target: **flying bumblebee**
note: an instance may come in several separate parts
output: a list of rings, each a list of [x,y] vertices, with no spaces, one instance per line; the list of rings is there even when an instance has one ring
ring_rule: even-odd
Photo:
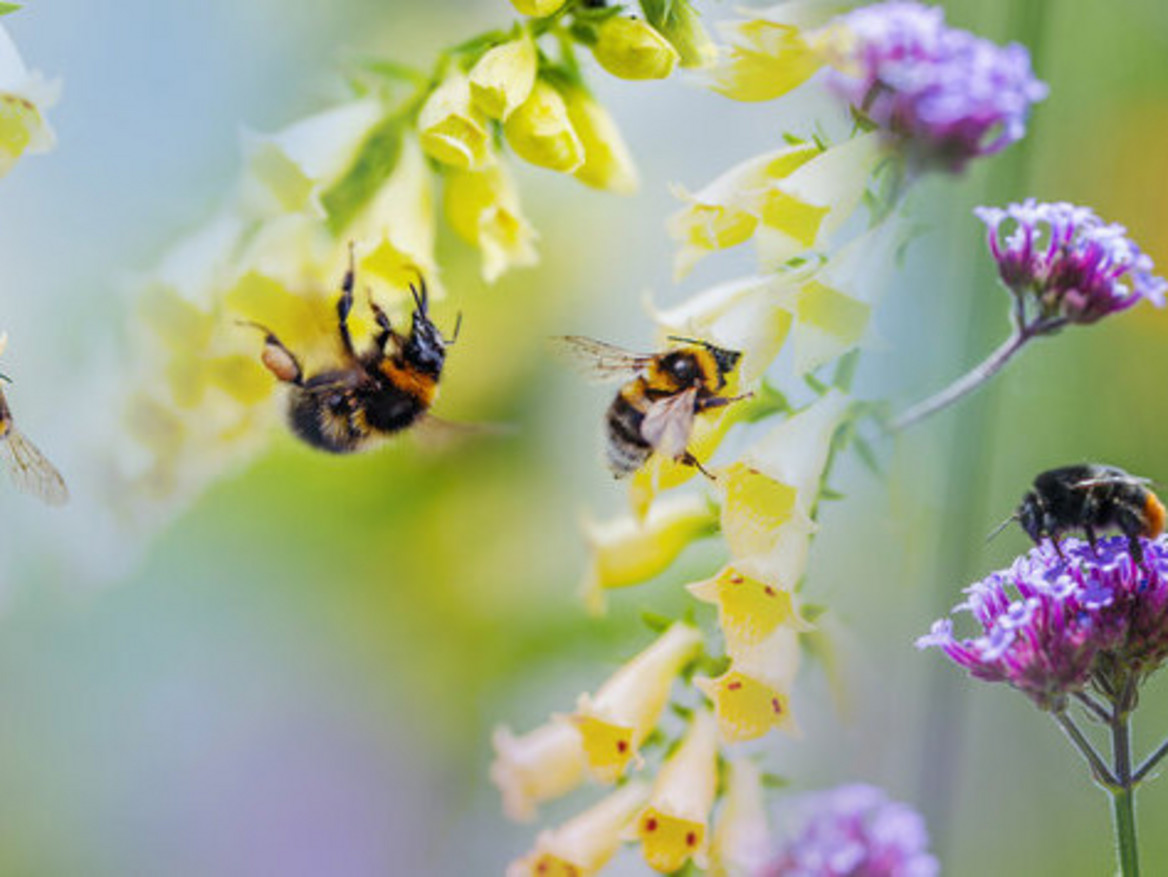
[[[1016,520],[1036,545],[1049,536],[1060,556],[1059,536],[1069,531],[1082,530],[1093,550],[1096,546],[1098,530],[1116,529],[1128,538],[1132,558],[1141,563],[1143,555],[1139,537],[1154,538],[1163,533],[1165,522],[1165,506],[1148,487],[1149,481],[1112,466],[1088,463],[1057,468],[1040,473],[1034,480],[1032,489],[1026,493],[1018,509],[1002,526]]]
[[[369,350],[359,353],[355,348],[347,324],[352,307],[355,272],[351,247],[350,263],[343,280],[341,295],[337,303],[338,329],[344,357],[340,365],[307,377],[298,359],[273,332],[258,323],[249,323],[266,334],[260,361],[280,381],[290,386],[287,413],[288,423],[294,434],[311,446],[330,453],[345,454],[363,450],[430,417],[426,414],[436,397],[444,365],[446,348],[456,341],[462,320],[457,321],[452,338],[445,338],[429,318],[427,288],[423,278],[410,287],[415,306],[408,336],[395,332],[387,315],[373,300],[369,302],[379,329]]]
[[[56,468],[16,427],[4,393],[0,389],[0,459],[9,476],[18,488],[39,498],[50,505],[61,505],[68,501],[69,495],[64,479]],[[0,351],[5,346],[6,336],[0,336]],[[0,380],[11,382],[6,375],[0,374]]]
[[[671,337],[680,346],[655,354],[635,353],[610,344],[579,336],[566,336],[554,340],[559,349],[571,358],[581,371],[598,380],[629,378],[616,395],[606,413],[606,456],[609,467],[617,478],[628,476],[642,466],[654,452],[709,474],[687,448],[696,414],[727,405],[747,396],[720,396],[727,384],[727,378],[742,356],[738,352],[717,347],[705,341]]]

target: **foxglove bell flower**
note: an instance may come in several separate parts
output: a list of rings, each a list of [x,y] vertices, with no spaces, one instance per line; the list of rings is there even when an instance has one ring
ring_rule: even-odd
[[[1158,307],[1163,307],[1168,282],[1153,274],[1153,261],[1129,238],[1123,225],[1105,223],[1090,209],[1063,202],[1043,203],[1030,199],[1004,208],[980,207],[973,212],[987,225],[989,249],[997,263],[1002,283],[1017,297],[1035,299],[1046,318],[1062,318],[1071,323],[1091,323],[1147,300]]]
[[[1153,672],[1168,656],[1168,539],[1144,540],[1142,564],[1133,560],[1127,538],[1113,537],[1099,541],[1096,553],[1087,543],[1067,538],[1060,543],[1062,557],[1049,542],[1018,558],[1009,569],[998,571],[966,589],[967,599],[954,610],[970,613],[981,629],[974,638],[956,638],[950,618],[937,620],[930,633],[917,641],[918,648],[935,646],[978,679],[1007,683],[1020,690],[1042,709],[1061,711],[1072,694],[1085,690],[1095,673],[1119,667],[1139,677]]]
[[[1003,48],[963,30],[945,25],[942,9],[899,0],[860,8],[834,20],[819,36],[830,66],[829,85],[882,129],[902,142],[910,156],[927,165],[939,165],[951,171],[961,171],[970,159],[997,152],[1024,136],[1031,104],[1046,98],[1048,87],[1033,76],[1027,49],[1015,43]]]
[[[923,818],[907,805],[889,800],[883,790],[857,783],[808,796],[803,807],[804,824],[771,865],[760,873],[760,877],[849,877],[932,877],[940,872],[937,860],[927,852],[928,838]]]

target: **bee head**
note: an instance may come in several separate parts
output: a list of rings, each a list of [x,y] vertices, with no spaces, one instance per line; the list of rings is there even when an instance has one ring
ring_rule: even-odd
[[[1043,530],[1044,513],[1036,492],[1030,491],[1024,497],[1016,513],[1016,517],[1023,529],[1033,542],[1037,543],[1041,541]]]
[[[669,340],[697,345],[705,349],[713,359],[717,371],[720,385],[724,386],[726,377],[738,364],[742,356],[740,352],[722,348],[703,340],[678,336],[669,336]]]
[[[444,365],[446,348],[457,340],[461,325],[461,313],[457,320],[453,334],[447,339],[429,318],[427,289],[423,279],[419,288],[411,285],[410,289],[415,301],[415,310],[413,314],[411,331],[403,347],[403,355],[406,360],[418,369],[435,377],[439,377]]]

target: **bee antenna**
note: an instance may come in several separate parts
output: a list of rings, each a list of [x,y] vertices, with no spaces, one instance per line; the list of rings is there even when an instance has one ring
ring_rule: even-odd
[[[239,319],[235,321],[236,325],[243,327],[253,328],[262,332],[267,336],[272,336],[273,334],[269,328],[255,321]]]
[[[1009,524],[1019,520],[1020,515],[1016,512],[1004,520],[994,528],[992,532],[987,536],[985,540],[987,544],[1003,531]]]
[[[701,339],[674,335],[667,336],[667,340],[683,343],[688,343],[700,345],[708,348],[711,346],[708,342]]]
[[[0,373],[0,379],[7,383],[12,384],[12,379],[4,373]]]

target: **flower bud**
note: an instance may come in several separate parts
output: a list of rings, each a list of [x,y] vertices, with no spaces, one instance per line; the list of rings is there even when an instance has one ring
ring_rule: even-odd
[[[738,757],[729,760],[726,765],[726,786],[723,804],[716,822],[710,852],[710,877],[759,877],[772,855],[771,840],[767,821],[761,773],[757,765],[749,758]]]
[[[575,178],[592,187],[622,194],[632,194],[638,187],[638,173],[629,150],[610,114],[582,87],[573,85],[565,88],[562,92],[570,121],[581,141],[584,151],[584,162],[574,173]]]
[[[517,738],[505,727],[497,728],[492,739],[496,756],[490,767],[490,779],[499,789],[503,798],[503,808],[508,817],[518,821],[529,821],[535,817],[537,804],[560,797],[577,787],[584,780],[586,763],[581,735],[569,722],[557,718]]]
[[[584,160],[584,148],[570,120],[564,100],[557,89],[545,81],[538,80],[529,98],[511,114],[504,124],[504,133],[509,144],[518,156],[534,165],[565,173],[572,173],[580,167]]]
[[[447,218],[454,231],[462,238],[480,249],[482,256],[482,276],[486,282],[493,283],[510,268],[533,265],[539,260],[535,245],[538,235],[522,214],[517,193],[509,173],[503,165],[494,165],[479,171],[453,171],[447,174],[444,201]]]
[[[622,16],[616,16],[605,21],[598,29],[596,43],[593,48],[594,55],[600,66],[613,75],[627,80],[664,79],[672,73],[679,59],[678,51],[656,30],[642,19]]]
[[[495,119],[506,119],[516,108],[527,100],[535,83],[538,63],[535,41],[525,32],[521,37],[491,48],[482,56],[468,74],[473,104],[487,117]]]
[[[556,13],[564,4],[565,0],[512,0],[513,5],[517,11],[524,15],[532,17],[545,17]]]
[[[472,105],[469,80],[460,72],[450,76],[431,93],[419,112],[417,125],[423,150],[437,161],[461,169],[478,169],[492,161],[490,134],[480,111]]]

